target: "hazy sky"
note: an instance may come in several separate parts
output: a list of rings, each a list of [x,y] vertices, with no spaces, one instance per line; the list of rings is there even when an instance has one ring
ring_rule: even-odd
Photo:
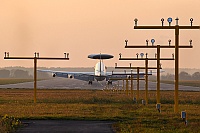
[[[86,58],[89,54],[98,53],[106,53],[114,55],[114,59],[104,61],[107,66],[113,66],[117,63],[121,66],[128,66],[131,61],[118,61],[119,53],[122,53],[122,57],[133,57],[138,52],[148,52],[149,57],[154,57],[156,50],[136,49],[124,49],[125,44],[123,40],[128,39],[130,44],[145,44],[145,40],[154,38],[156,40],[156,44],[164,44],[168,43],[168,39],[172,39],[172,44],[174,44],[174,30],[133,30],[134,18],[138,18],[138,25],[161,25],[161,18],[165,18],[165,24],[167,25],[167,18],[170,17],[174,18],[179,17],[179,25],[191,25],[189,20],[192,16],[194,20],[193,25],[200,25],[200,0],[117,0],[0,0],[0,57],[0,67],[15,66],[33,67],[33,61],[7,60],[3,59],[5,51],[9,51],[11,56],[34,56],[35,51],[40,53],[40,56],[51,57],[64,57],[64,52],[70,52],[70,61],[39,61],[37,66],[54,67],[93,67],[97,61]],[[193,49],[184,49],[180,50],[180,67],[185,68],[200,68],[200,61],[199,57],[200,47],[200,30],[182,30],[180,33],[180,44],[189,44],[189,40],[193,39]],[[165,49],[161,51],[161,57],[170,57],[174,50]],[[163,67],[166,68],[174,68],[174,61],[162,61]],[[133,66],[144,66],[144,61],[132,61]],[[155,66],[157,62],[150,62],[150,66]],[[176,22],[173,20],[172,25]]]

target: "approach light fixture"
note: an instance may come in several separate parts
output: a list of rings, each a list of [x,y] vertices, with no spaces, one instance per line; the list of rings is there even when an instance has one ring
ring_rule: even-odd
[[[39,58],[39,53],[37,53],[37,57]]]
[[[140,53],[141,58],[145,57],[144,56],[144,53]]]
[[[127,38],[125,41],[126,47],[128,43],[128,42]]]
[[[148,55],[148,54],[149,53],[144,54],[146,55],[146,59]]]
[[[134,19],[135,23],[135,26],[137,26],[138,19],[136,18]]]
[[[192,43],[192,40],[191,39],[189,41],[191,47]]]
[[[172,53],[172,57],[174,60],[174,53]]]
[[[136,53],[137,58],[138,60],[138,55],[140,54]]]
[[[36,58],[37,54],[37,53],[35,52],[34,54]]]
[[[178,22],[179,18],[178,17],[174,20],[176,20],[176,25],[178,25]]]
[[[122,55],[121,53],[120,53],[119,52],[120,60]]]
[[[154,45],[155,41],[155,39],[151,39],[152,47]]]
[[[191,25],[192,27],[193,22],[193,18],[190,18]]]
[[[168,41],[169,43],[169,47],[171,43],[171,42],[170,38]]]
[[[164,18],[162,18],[161,21],[162,22],[162,26],[164,26]]]
[[[69,53],[64,53],[64,57],[67,58],[69,57]]]
[[[170,16],[167,20],[169,24],[169,26],[171,26],[172,18]]]
[[[9,57],[9,52],[5,52],[5,57]]]
[[[149,40],[147,38],[146,43],[147,47],[148,45]]]

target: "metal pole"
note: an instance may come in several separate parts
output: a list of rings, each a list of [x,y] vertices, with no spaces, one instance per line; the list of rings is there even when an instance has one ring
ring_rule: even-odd
[[[119,90],[119,81],[118,79],[117,90],[118,92]]]
[[[137,101],[139,101],[139,67],[137,67]]]
[[[176,25],[175,32],[175,90],[174,94],[175,92],[174,97],[175,95],[174,100],[175,103],[174,108],[174,112],[177,113],[178,111],[178,91],[179,87],[178,89],[179,85],[178,87],[179,81],[179,74],[178,76],[179,72],[179,27],[180,26]]]
[[[125,90],[124,83],[124,79],[123,82],[123,92]]]
[[[133,80],[132,69],[131,72],[131,98],[133,98]]]
[[[148,103],[148,58],[146,58],[145,63],[145,68],[146,66],[145,71],[145,83],[146,81],[145,86],[145,100],[147,105]]]
[[[39,53],[34,52],[36,53],[34,53],[34,57],[9,57],[8,52],[5,52],[5,56],[4,59],[20,59],[21,60],[22,59],[31,60],[29,59],[34,60],[34,103],[36,103],[36,93],[37,89],[36,91],[37,87],[37,60],[39,59],[42,60],[40,59],[45,60],[69,60],[68,55],[70,54],[67,54],[67,58],[60,58],[46,57],[39,57]],[[7,53],[7,57],[6,55]]]
[[[36,97],[37,83],[37,57],[34,57],[34,103],[36,103]]]
[[[191,23],[191,26],[179,26],[178,23],[178,17],[176,20],[176,25],[174,26],[162,26],[164,25],[160,26],[139,26],[135,25],[134,28],[135,29],[175,29],[175,46],[161,46],[161,48],[175,48],[175,82],[174,99],[174,112],[178,113],[178,98],[179,82],[179,74],[178,76],[179,72],[179,48],[192,48],[191,44],[190,46],[179,46],[179,29],[200,29],[200,26],[193,26],[192,23],[193,19],[192,18],[190,19]],[[141,46],[125,46],[125,48],[141,48]],[[157,46],[153,46],[150,48],[154,48]],[[144,46],[147,48],[148,48],[148,46]],[[136,20],[138,21],[137,18]]]
[[[160,45],[157,45],[157,103],[160,103]]]
[[[128,79],[126,79],[126,93],[128,96]]]

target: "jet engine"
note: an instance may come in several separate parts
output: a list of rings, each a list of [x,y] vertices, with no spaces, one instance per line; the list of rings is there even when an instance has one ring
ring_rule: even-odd
[[[52,76],[55,77],[56,77],[56,73],[52,73]]]
[[[69,79],[73,78],[73,75],[68,75],[68,78],[71,78]]]

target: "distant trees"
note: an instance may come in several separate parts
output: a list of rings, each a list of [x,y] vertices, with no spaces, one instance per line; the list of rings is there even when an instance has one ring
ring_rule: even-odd
[[[12,76],[14,78],[26,78],[24,79],[29,78],[33,78],[33,76],[28,74],[30,73],[27,71],[16,69],[18,70],[15,70]]]
[[[10,71],[5,69],[1,69],[3,70],[0,70],[0,78],[9,78],[10,76]]]
[[[200,72],[196,72],[191,75],[188,73],[184,71],[181,71],[179,74],[179,80],[200,80]],[[168,74],[166,75],[162,75],[161,78],[163,80],[174,80],[175,76],[174,74]]]
[[[182,80],[191,80],[192,78],[192,76],[186,72],[183,71],[179,73],[179,79]]]
[[[15,68],[10,68],[4,69],[0,69],[0,78],[23,78],[25,79],[30,78],[28,79],[32,78],[33,78],[33,69],[29,68],[22,68],[19,67]],[[190,74],[184,71],[181,71],[179,74],[179,80],[200,80],[200,72],[195,72],[192,74]],[[38,70],[37,74],[37,78],[40,79],[47,79],[52,77],[50,73],[43,72],[39,72]],[[175,75],[169,73],[165,75],[161,75],[161,80],[173,80],[175,79]],[[149,75],[149,80],[156,80],[156,75],[151,75],[150,77]],[[80,68],[78,69],[70,69],[70,71],[78,71]],[[63,71],[67,71],[68,70],[69,72],[68,68],[67,70],[63,68]],[[52,70],[56,70],[55,68],[53,69],[52,67]],[[86,69],[86,70],[90,71],[87,69]],[[41,68],[44,69],[46,68]]]
[[[175,79],[175,75],[173,74],[166,73],[168,74],[166,75],[162,75],[161,78],[163,80],[174,80]]]
[[[37,72],[37,78],[39,79],[43,79],[52,78],[52,76],[46,72]]]
[[[196,72],[192,74],[192,79],[196,80],[200,80],[200,72]]]
[[[5,70],[7,69],[0,69],[0,78],[18,78],[25,79],[29,79],[33,78],[33,74],[32,76],[29,71],[25,70],[17,69]],[[37,78],[41,79],[45,79],[53,77],[48,73],[44,72],[37,72]]]

